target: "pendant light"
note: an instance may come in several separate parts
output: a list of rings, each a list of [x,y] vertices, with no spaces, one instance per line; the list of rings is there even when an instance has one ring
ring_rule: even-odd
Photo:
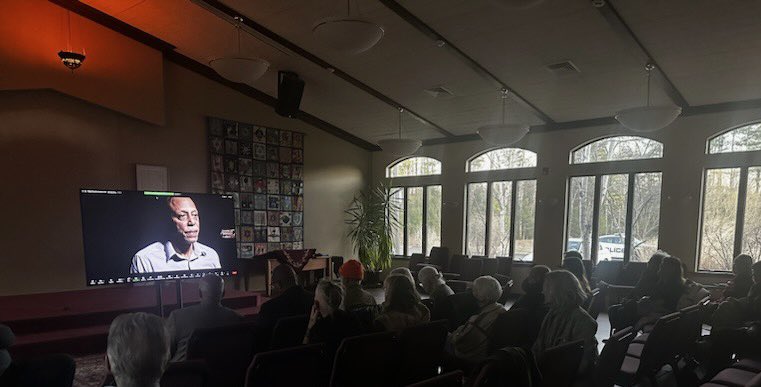
[[[399,138],[393,139],[387,139],[379,140],[378,144],[383,151],[395,156],[408,156],[413,154],[420,148],[422,144],[421,140],[410,139],[402,138],[402,117],[404,110],[403,108],[399,108],[399,119],[398,130]]]
[[[342,16],[330,17],[319,21],[314,25],[312,31],[316,38],[320,40],[335,51],[346,54],[357,54],[369,50],[381,40],[384,34],[384,29],[379,25],[361,17],[351,15],[351,0],[347,0],[347,16]]]
[[[511,145],[521,140],[529,131],[529,124],[506,124],[506,102],[509,92],[507,89],[502,89],[502,119],[500,124],[490,124],[479,127],[477,131],[478,135],[485,141],[493,145],[502,146]]]
[[[655,67],[653,63],[648,63],[645,67],[647,74],[647,95],[646,106],[619,111],[614,118],[625,127],[637,132],[651,132],[659,130],[671,124],[681,113],[681,107],[672,105],[656,106],[651,106],[650,99],[651,74]]]
[[[218,74],[227,79],[234,82],[247,84],[251,85],[268,70],[270,63],[262,59],[246,57],[241,54],[241,24],[244,20],[239,16],[234,17],[237,39],[237,51],[236,55],[223,57],[210,61],[209,64]]]
[[[79,53],[72,50],[71,45],[71,24],[70,11],[67,10],[67,19],[68,31],[67,48],[66,50],[62,50],[58,52],[58,56],[62,62],[62,64],[71,70],[72,72],[80,67],[84,61],[86,57],[84,49]]]

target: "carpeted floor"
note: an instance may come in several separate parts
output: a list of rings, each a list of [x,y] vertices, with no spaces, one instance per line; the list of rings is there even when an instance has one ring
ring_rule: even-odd
[[[95,354],[75,358],[76,364],[76,372],[73,387],[100,387],[102,384],[107,374],[104,354]]]

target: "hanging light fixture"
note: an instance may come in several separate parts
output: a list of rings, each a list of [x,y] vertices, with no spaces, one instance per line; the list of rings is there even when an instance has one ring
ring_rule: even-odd
[[[70,69],[72,72],[77,69],[81,66],[86,57],[84,48],[81,54],[72,50],[71,45],[71,26],[70,11],[67,11],[68,36],[67,43],[67,49],[58,52],[58,56],[62,62],[64,66]]]
[[[506,102],[509,92],[507,89],[502,89],[502,120],[500,124],[491,124],[482,126],[478,128],[477,133],[482,139],[488,143],[499,146],[504,146],[511,145],[521,140],[529,131],[529,124],[506,124]]]
[[[234,82],[247,84],[251,85],[267,71],[270,65],[266,60],[255,58],[244,57],[241,52],[241,24],[244,20],[240,17],[234,17],[237,39],[237,54],[233,56],[228,56],[212,60],[209,64],[218,74],[227,79]]]
[[[422,144],[421,140],[410,139],[402,138],[402,117],[404,110],[403,108],[399,108],[399,123],[398,128],[399,134],[399,138],[393,139],[387,139],[379,140],[378,143],[382,150],[396,156],[406,156],[414,154],[421,146]]]
[[[379,25],[361,17],[351,15],[351,0],[347,0],[347,16],[342,16],[330,17],[317,22],[313,27],[312,31],[315,36],[336,51],[346,54],[357,54],[369,50],[381,40],[384,34],[384,29]]]
[[[650,94],[651,74],[655,67],[653,63],[648,63],[645,67],[647,74],[647,95],[646,106],[619,111],[614,118],[625,127],[638,132],[650,132],[659,130],[671,124],[681,113],[681,107],[671,105],[659,106],[651,106],[650,99]]]

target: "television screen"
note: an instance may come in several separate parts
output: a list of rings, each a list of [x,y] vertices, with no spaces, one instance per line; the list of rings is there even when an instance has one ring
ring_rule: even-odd
[[[188,194],[172,192],[130,191],[82,189],[80,195],[87,285],[91,286],[199,277],[207,273],[215,273],[221,275],[235,275],[234,261],[237,256],[233,199],[231,195],[215,194]]]

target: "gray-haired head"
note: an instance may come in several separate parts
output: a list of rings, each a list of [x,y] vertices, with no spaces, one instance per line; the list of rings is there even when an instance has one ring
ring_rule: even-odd
[[[224,280],[216,274],[208,274],[201,278],[199,282],[199,289],[202,302],[206,304],[219,304],[223,298],[224,292]]]
[[[320,301],[321,313],[324,315],[331,314],[340,307],[344,296],[344,292],[342,287],[326,279],[322,279],[318,284],[316,290],[316,296]]]
[[[473,284],[472,291],[473,295],[481,306],[489,305],[497,302],[502,294],[502,288],[499,282],[493,276],[481,276],[476,279]]]
[[[169,336],[162,319],[155,315],[139,312],[140,313],[123,314],[114,319],[110,326],[107,344],[107,360],[118,387],[157,386],[168,362],[170,354],[169,345]]]
[[[424,266],[418,273],[418,280],[427,293],[431,293],[441,284],[445,283],[443,276],[435,267],[429,266]]]
[[[415,280],[411,272],[408,268],[404,267],[397,267],[390,271],[389,276],[392,275],[401,275],[409,279],[412,284],[414,289],[416,285]]]

